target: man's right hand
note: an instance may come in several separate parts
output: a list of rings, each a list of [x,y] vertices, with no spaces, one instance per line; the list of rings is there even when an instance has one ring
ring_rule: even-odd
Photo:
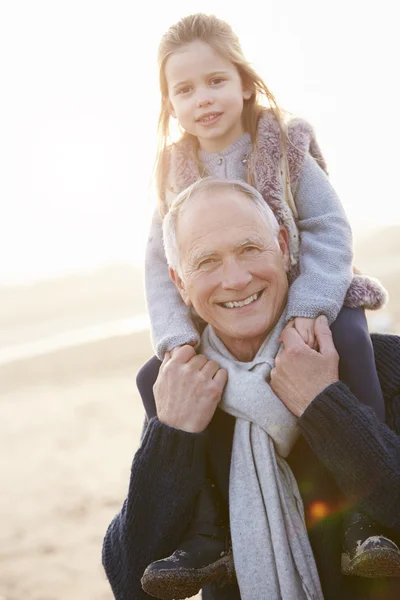
[[[197,354],[192,346],[186,345],[166,353],[159,372],[158,378],[153,387],[158,419],[163,423],[174,428],[193,433],[198,433],[204,431],[210,422],[221,398],[224,387],[227,381],[227,372],[214,361],[209,360],[203,355]]]

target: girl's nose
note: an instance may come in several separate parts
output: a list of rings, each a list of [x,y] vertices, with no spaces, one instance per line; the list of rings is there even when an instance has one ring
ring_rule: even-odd
[[[204,96],[200,96],[197,100],[197,107],[200,108],[204,108],[211,105],[212,103],[212,99],[209,97]]]

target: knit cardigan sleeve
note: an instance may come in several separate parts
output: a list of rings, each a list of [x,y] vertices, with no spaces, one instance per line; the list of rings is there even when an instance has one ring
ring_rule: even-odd
[[[319,314],[325,314],[330,324],[335,320],[343,304],[346,293],[352,279],[352,265],[353,257],[351,229],[340,201],[327,176],[311,156],[307,156],[304,161],[296,191],[295,200],[298,213],[298,226],[300,234],[300,255],[299,260],[300,274],[290,287],[287,310],[287,318],[302,317],[316,318]]]
[[[140,580],[146,567],[153,561],[169,555],[175,550],[190,520],[196,496],[205,480],[206,433],[194,434],[171,428],[159,422],[157,418],[153,418],[149,422],[133,461],[128,493],[122,508],[110,524],[104,539],[102,561],[116,600],[126,600],[130,598],[137,600],[151,598],[141,589]]]
[[[380,340],[374,340],[374,346],[377,359],[378,371],[387,407],[387,421],[390,426],[380,423],[372,410],[360,404],[347,387],[341,381],[330,386],[317,396],[304,412],[299,421],[302,433],[313,451],[332,474],[345,495],[350,499],[359,503],[359,508],[379,522],[400,534],[400,341],[392,336],[382,336]],[[387,350],[380,361],[382,353],[382,343]]]
[[[151,332],[155,353],[162,360],[166,351],[171,350],[175,347],[194,341],[199,343],[199,333],[192,319],[190,310],[183,301],[169,275],[169,271],[163,245],[162,222],[161,218],[156,211],[152,221],[146,250],[145,265],[145,283],[147,307],[150,318]]]

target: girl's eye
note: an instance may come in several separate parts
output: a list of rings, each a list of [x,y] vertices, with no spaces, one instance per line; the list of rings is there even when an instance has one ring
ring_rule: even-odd
[[[210,81],[210,84],[213,85],[217,85],[225,80],[221,79],[223,78],[217,77],[219,78],[215,78]]]
[[[180,94],[184,94],[188,93],[191,89],[190,86],[186,86],[184,87],[183,87],[179,89],[178,89],[177,93],[178,95]]]

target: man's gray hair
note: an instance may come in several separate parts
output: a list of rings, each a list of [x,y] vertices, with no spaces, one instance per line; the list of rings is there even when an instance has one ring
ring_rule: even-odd
[[[211,194],[214,190],[223,189],[236,190],[252,201],[262,217],[267,223],[275,241],[278,246],[278,237],[279,225],[274,214],[262,196],[255,188],[244,182],[239,180],[219,180],[211,177],[207,177],[198,180],[174,198],[168,212],[163,221],[163,239],[166,258],[169,266],[175,270],[180,274],[180,265],[178,245],[176,232],[179,215],[187,201],[200,194],[206,193]],[[212,202],[210,206],[212,211]]]

